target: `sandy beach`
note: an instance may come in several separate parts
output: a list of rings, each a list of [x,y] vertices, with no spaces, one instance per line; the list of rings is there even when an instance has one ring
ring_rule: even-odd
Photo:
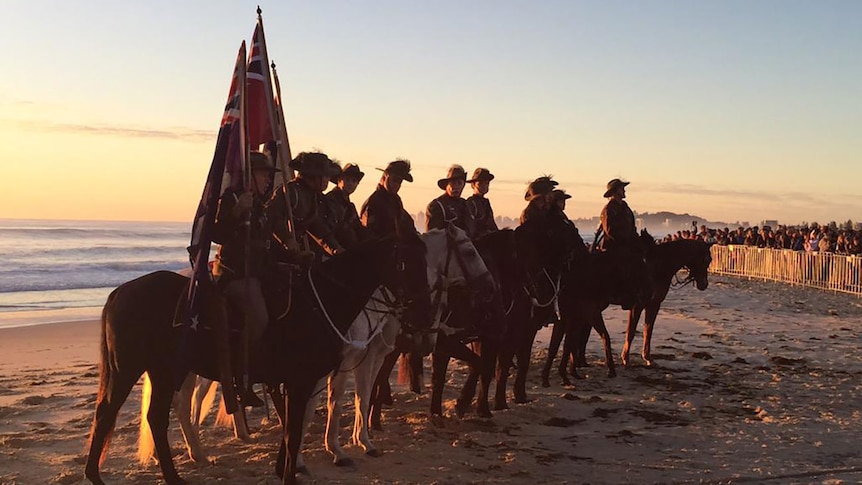
[[[862,422],[862,361],[859,357],[862,299],[776,284],[712,276],[707,292],[686,288],[670,294],[658,319],[653,345],[657,367],[644,367],[639,357],[640,337],[636,338],[632,364],[613,379],[606,378],[599,341],[594,335],[588,350],[590,363],[574,386],[564,388],[553,376],[551,388],[540,388],[538,362],[544,357],[549,332],[543,332],[535,346],[528,391],[534,400],[494,414],[494,419],[458,418],[450,411],[440,419],[428,416],[428,394],[415,396],[396,386],[395,405],[384,412],[385,432],[372,435],[384,455],[378,458],[362,456],[355,446],[344,447],[356,461],[356,468],[335,468],[322,445],[324,412],[321,406],[311,427],[304,457],[313,475],[302,477],[303,483],[391,483],[408,484],[529,483],[801,483],[862,483],[862,455],[857,444]],[[82,484],[86,441],[93,414],[98,375],[98,321],[38,325],[0,330],[0,484]],[[176,421],[170,435],[180,475],[193,483],[258,484],[277,483],[273,470],[279,432],[276,423],[257,410],[250,414],[253,444],[235,440],[231,430],[204,425],[201,437],[212,458],[209,463],[193,463],[186,457]],[[108,484],[152,484],[162,480],[157,465],[140,466],[134,459],[140,399],[140,384],[124,406],[102,474]],[[625,313],[614,308],[605,312],[617,356],[622,347]],[[451,411],[464,368],[453,364],[444,401]],[[342,442],[348,442],[352,420],[352,400],[343,417]]]

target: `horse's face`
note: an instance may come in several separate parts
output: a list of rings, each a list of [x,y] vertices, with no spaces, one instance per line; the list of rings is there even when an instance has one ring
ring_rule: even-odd
[[[562,217],[552,216],[541,216],[527,221],[516,229],[514,235],[514,243],[516,254],[526,276],[528,290],[533,298],[541,303],[552,300],[558,294],[560,277],[564,266],[568,261],[575,243],[574,232],[572,227],[568,225]]]
[[[692,258],[687,265],[689,271],[689,275],[695,282],[697,289],[702,291],[707,289],[708,285],[708,269],[712,260],[710,248],[712,244],[703,243],[698,241],[697,250]]]
[[[467,285],[474,291],[484,295],[490,295],[496,291],[496,283],[474,245],[465,232],[453,224],[449,224],[446,229],[429,231],[421,236],[427,248],[427,271],[429,284],[433,287],[442,286],[447,287],[455,285]]]
[[[427,274],[426,247],[419,237],[408,236],[400,240],[396,245],[396,265],[387,285],[395,294],[397,299],[405,305],[405,312],[403,316],[403,323],[409,327],[418,328],[429,328],[432,324],[432,317],[430,293]]]

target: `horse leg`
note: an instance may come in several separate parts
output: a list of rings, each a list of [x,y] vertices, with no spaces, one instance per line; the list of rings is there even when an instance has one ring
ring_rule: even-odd
[[[489,391],[499,351],[499,346],[497,342],[483,341],[481,345],[480,366],[481,370],[480,374],[481,384],[477,400],[477,415],[481,417],[488,418],[493,417],[488,401]]]
[[[509,376],[509,372],[513,364],[514,352],[507,350],[501,350],[498,359],[495,379],[496,383],[494,403],[494,410],[503,410],[508,409],[506,391]]]
[[[644,325],[643,347],[642,358],[647,366],[652,366],[654,363],[651,358],[651,341],[655,322],[657,318],[659,308],[659,304],[651,305],[647,307],[645,316]]]
[[[630,349],[632,343],[635,337],[639,319],[644,307],[640,305],[635,305],[629,312],[625,341],[621,354],[621,361],[624,366],[628,366]]]
[[[470,407],[475,396],[477,386],[480,375],[480,370],[479,366],[470,366],[468,374],[459,396],[456,402],[455,410],[456,414],[459,418],[466,414]],[[474,354],[478,350],[481,359],[482,351],[482,347],[480,341],[472,344]]]
[[[342,399],[347,383],[348,372],[335,372],[328,380],[327,424],[325,434],[325,448],[333,457],[334,464],[337,466],[354,466],[353,460],[346,455],[339,443],[340,420],[342,411]]]
[[[526,391],[526,381],[530,363],[532,346],[534,340],[538,330],[534,325],[528,330],[524,340],[521,343],[517,352],[518,366],[514,384],[513,385],[514,398],[516,403],[525,403],[530,401],[527,396]]]
[[[99,472],[99,467],[104,460],[110,440],[114,430],[118,413],[129,394],[143,372],[142,370],[128,373],[124,373],[118,369],[112,369],[110,364],[105,361],[105,357],[103,354],[100,376],[100,384],[95,414],[91,428],[89,450],[85,467],[85,475],[94,485],[104,485]]]
[[[197,425],[197,419],[193,418],[192,404],[193,394],[196,390],[196,376],[189,372],[178,393],[174,393],[173,402],[174,411],[180,423],[181,430],[187,449],[190,460],[200,463],[208,461],[208,457],[200,441],[199,434],[199,429]],[[199,418],[200,412],[200,403],[196,409]],[[203,392],[204,395],[210,386],[207,384],[207,388]]]
[[[305,378],[297,377],[297,382],[286,385],[285,401],[286,417],[282,446],[286,446],[286,457],[284,461],[283,476],[283,485],[297,485],[296,475],[299,470],[299,460],[305,425],[307,409],[315,387],[316,381]]]
[[[407,358],[409,374],[410,388],[412,392],[421,396],[424,385],[423,380],[423,356],[418,353],[412,352],[407,354]]]
[[[396,350],[387,354],[384,358],[381,366],[376,375],[370,398],[370,405],[369,418],[371,427],[375,430],[382,431],[381,410],[383,404],[392,405],[391,389],[389,383],[389,379],[393,369],[401,353]]]
[[[562,321],[554,324],[552,329],[552,333],[548,348],[548,354],[541,373],[542,387],[550,387],[549,375],[561,343],[566,332],[567,319],[563,319]],[[564,353],[562,361],[564,366],[568,355]],[[564,378],[564,384],[566,378]]]
[[[615,365],[612,352],[610,336],[606,326],[601,312],[597,312],[592,321],[593,327],[602,338],[605,353],[606,363],[608,370],[608,377],[616,377]]]
[[[586,359],[586,349],[592,329],[592,327],[589,321],[590,317],[588,311],[582,310],[580,318],[580,322],[576,327],[576,335],[575,344],[572,348],[572,374],[576,375],[575,367],[588,367],[589,365]]]
[[[367,456],[378,457],[382,455],[373,444],[370,439],[368,418],[369,418],[371,394],[374,379],[378,372],[383,361],[383,357],[387,349],[383,348],[378,350],[382,343],[377,338],[368,351],[368,354],[358,368],[354,370],[355,396],[355,408],[353,433],[352,437],[354,445],[361,446]]]
[[[442,415],[442,397],[448,365],[451,356],[446,346],[447,338],[438,338],[438,345],[432,353],[432,391],[430,409],[431,415]]]
[[[170,446],[167,435],[171,404],[174,396],[173,377],[174,371],[169,367],[148,370],[152,384],[152,394],[147,418],[152,434],[157,458],[165,481],[170,485],[183,485],[188,482],[179,477],[173,462]]]

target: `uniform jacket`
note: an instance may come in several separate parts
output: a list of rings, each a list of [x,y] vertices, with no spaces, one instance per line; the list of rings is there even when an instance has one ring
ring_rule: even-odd
[[[269,252],[273,223],[267,212],[263,199],[255,197],[249,214],[236,214],[234,210],[241,192],[237,191],[228,191],[219,200],[215,219],[213,241],[220,244],[216,256],[216,263],[213,271],[216,276],[230,279],[247,277],[259,277],[269,266],[270,258]]]
[[[324,196],[324,200],[328,217],[334,230],[336,239],[346,248],[350,248],[358,242],[364,239],[364,228],[361,223],[355,205],[349,200],[349,196],[339,187],[335,187]]]
[[[474,194],[466,200],[469,223],[469,229],[468,234],[472,239],[476,240],[487,234],[498,230],[494,217],[494,213],[489,200],[482,195]]]
[[[451,197],[445,193],[430,202],[426,209],[426,230],[445,228],[447,223],[452,222],[457,226],[469,233],[468,228],[468,214],[466,201],[460,197]]]
[[[602,210],[601,217],[601,223],[604,234],[601,245],[602,249],[611,249],[621,246],[638,249],[637,233],[634,214],[625,201],[611,199]]]
[[[396,234],[396,221],[400,220],[404,227],[414,227],[412,218],[404,209],[400,197],[387,191],[382,185],[378,184],[376,189],[363,204],[360,215],[361,221],[370,234],[379,237],[384,237]]]
[[[323,213],[320,206],[324,203],[323,195],[306,186],[302,181],[295,179],[275,191],[268,204],[268,210],[272,213],[271,220],[286,220],[286,206],[285,189],[289,195],[297,240],[308,234],[319,246],[329,250],[337,249],[341,247]]]

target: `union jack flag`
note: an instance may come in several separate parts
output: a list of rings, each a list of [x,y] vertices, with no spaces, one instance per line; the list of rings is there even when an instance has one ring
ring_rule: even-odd
[[[269,63],[263,26],[260,15],[253,34],[247,69],[247,97],[248,110],[247,114],[249,146],[255,149],[260,145],[276,139],[275,105],[271,80],[269,72]]]

